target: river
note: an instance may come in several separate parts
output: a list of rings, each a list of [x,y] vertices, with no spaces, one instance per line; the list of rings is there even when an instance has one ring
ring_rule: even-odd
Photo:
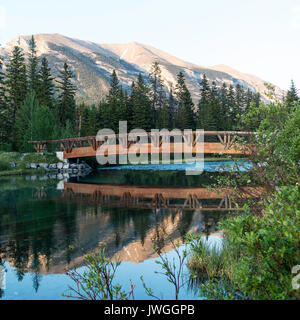
[[[234,207],[226,194],[217,194],[207,188],[215,179],[220,163],[205,163],[205,172],[199,176],[187,176],[184,170],[190,165],[184,164],[115,167],[99,170],[86,177],[69,179],[68,181],[59,181],[37,176],[31,177],[9,177],[0,179],[0,272],[5,279],[5,289],[0,291],[1,299],[68,299],[60,294],[68,292],[68,286],[74,284],[66,274],[66,270],[76,267],[80,272],[84,270],[84,254],[96,253],[101,245],[106,244],[106,255],[112,259],[122,261],[115,280],[128,289],[131,280],[135,285],[135,299],[150,299],[145,292],[140,279],[141,275],[157,296],[166,299],[174,299],[174,289],[164,276],[154,273],[161,268],[154,262],[159,259],[152,249],[154,244],[172,260],[176,256],[166,235],[170,235],[173,240],[181,240],[187,232],[201,233],[206,240],[215,243],[221,241],[221,235],[216,230],[216,224],[220,218],[231,212]],[[179,299],[200,299],[197,289],[189,281],[180,293]],[[189,277],[187,267],[184,274]]]

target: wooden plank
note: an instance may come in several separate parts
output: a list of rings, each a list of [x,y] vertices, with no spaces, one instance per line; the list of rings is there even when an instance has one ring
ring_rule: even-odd
[[[140,154],[151,154],[151,152],[154,154],[170,153],[171,154],[178,153],[182,153],[184,145],[183,143],[171,143],[169,144],[163,144],[159,147],[154,147],[149,144],[143,144],[139,145],[133,144],[128,147],[130,148],[123,148],[122,145],[117,145],[110,150],[110,155]],[[233,155],[244,154],[248,154],[247,150],[242,150],[231,148],[226,149],[226,147],[220,143],[216,143],[204,142],[204,154],[229,154]],[[86,157],[95,157],[97,154],[97,150],[94,150],[93,147],[89,146],[90,147],[73,148],[71,152],[63,154],[66,159]],[[195,145],[190,149],[194,154],[198,151]],[[108,155],[108,151],[104,152],[105,157]]]

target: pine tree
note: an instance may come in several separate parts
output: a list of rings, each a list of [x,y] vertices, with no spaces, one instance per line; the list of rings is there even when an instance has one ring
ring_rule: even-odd
[[[79,132],[78,136],[81,137],[87,136],[91,135],[89,133],[88,120],[89,112],[88,107],[84,104],[86,103],[81,103],[78,107],[78,112],[80,121],[79,122],[79,128],[78,132]]]
[[[34,37],[33,35],[29,43],[29,50],[28,69],[28,86],[29,90],[33,90],[36,92],[40,91],[39,90],[39,80],[38,63],[38,59],[36,49],[36,43]]]
[[[8,97],[8,105],[10,117],[10,121],[8,130],[11,134],[12,146],[15,151],[16,148],[15,131],[13,130],[18,112],[25,98],[27,91],[26,67],[25,62],[24,56],[21,50],[18,46],[15,46],[8,62],[6,72],[6,85]]]
[[[286,106],[293,109],[294,103],[299,101],[298,91],[293,80],[291,80],[291,84],[286,96],[285,101]]]
[[[181,71],[177,76],[176,92],[176,96],[178,103],[177,124],[176,124],[178,128],[182,130],[187,129],[194,129],[195,125],[194,124],[194,114],[193,107],[194,109],[194,104],[192,100],[191,95],[185,83],[185,79],[184,75]]]
[[[9,111],[8,109],[7,102],[5,94],[4,74],[2,70],[3,62],[2,63],[2,58],[0,56],[0,147],[2,144],[2,146],[6,145],[9,139],[10,132],[8,131],[11,126],[10,123]]]
[[[23,103],[17,115],[15,126],[16,136],[16,146],[18,150],[26,151],[30,151],[31,147],[28,143],[28,141],[32,141],[34,137],[33,134],[33,124],[34,114],[36,110],[40,107],[37,97],[34,90],[30,90],[27,94]]]
[[[223,118],[222,129],[220,130],[224,131],[227,131],[231,129],[230,124],[230,105],[228,97],[229,93],[226,83],[223,83],[222,86],[220,93],[221,107],[220,113],[221,113]]]
[[[75,113],[76,107],[75,100],[75,96],[76,88],[71,81],[74,76],[67,63],[65,61],[64,66],[62,71],[60,71],[59,80],[57,80],[58,88],[60,91],[58,98],[58,108],[57,112],[59,121],[60,121],[61,125],[66,126],[67,121],[68,119],[74,128]]]
[[[33,140],[48,140],[53,138],[54,130],[55,118],[52,110],[46,106],[42,105],[35,109],[33,116],[32,129],[32,136]]]
[[[166,100],[163,104],[162,108],[160,110],[158,118],[158,129],[167,129],[171,130],[172,128],[172,122],[171,117],[170,106],[168,102]]]
[[[168,101],[168,103],[169,107],[168,107],[170,114],[170,129],[173,129],[175,126],[175,122],[176,106],[177,102],[175,98],[173,93],[173,89],[171,85]]]
[[[107,96],[107,102],[110,104],[116,104],[118,100],[119,96],[120,88],[119,80],[118,78],[115,70],[113,70],[113,71],[110,83],[110,87],[109,92]]]
[[[238,108],[236,104],[235,93],[234,86],[231,84],[230,83],[228,94],[229,115],[230,123],[229,121],[229,126],[231,130],[235,130],[236,122],[236,118],[237,108]]]
[[[210,108],[210,104],[211,90],[209,83],[205,74],[204,73],[202,80],[200,84],[200,99],[198,104],[197,117],[197,128],[200,129],[208,130],[209,126],[211,122],[212,116]]]
[[[41,105],[47,106],[51,109],[54,110],[55,101],[54,100],[54,94],[55,88],[54,81],[53,83],[54,78],[51,74],[51,70],[45,57],[43,57],[41,61],[41,66],[39,72],[39,89],[37,93],[38,97],[39,100]]]
[[[149,98],[149,88],[145,83],[140,73],[139,75],[136,84],[133,84],[131,96],[131,100],[133,112],[133,122],[132,124],[133,128],[140,128],[150,132],[152,126],[151,107],[151,102]]]
[[[165,93],[163,81],[161,75],[161,70],[158,62],[154,62],[152,65],[151,70],[149,75],[150,85],[150,95],[153,118],[154,123],[156,124],[158,117],[159,112],[165,100]]]
[[[213,81],[212,83],[209,101],[209,112],[210,116],[207,130],[212,131],[219,131],[223,130],[224,126],[224,116],[221,112],[221,101],[219,95],[219,91],[217,87],[215,82]]]
[[[241,116],[245,113],[246,109],[245,96],[245,91],[243,87],[239,84],[238,83],[235,87],[235,108],[233,113],[234,125],[234,130],[238,130],[239,128]]]
[[[113,70],[112,77],[110,83],[110,87],[109,92],[107,96],[107,102],[110,112],[110,118],[111,120],[110,127],[113,131],[117,133],[118,129],[118,123],[120,119],[121,107],[121,102],[120,100],[122,99],[121,94],[121,90],[118,77],[115,70]]]

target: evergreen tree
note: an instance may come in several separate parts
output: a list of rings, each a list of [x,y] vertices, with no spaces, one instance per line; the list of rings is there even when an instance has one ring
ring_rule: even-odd
[[[89,126],[88,122],[89,118],[89,111],[87,106],[83,103],[82,103],[78,106],[79,120],[80,118],[79,125],[79,135],[80,137],[89,136]]]
[[[234,129],[236,125],[236,118],[237,108],[235,96],[235,90],[233,85],[231,84],[230,83],[228,94],[229,115],[230,120],[230,124],[229,126],[231,130],[235,130]]]
[[[293,80],[291,80],[291,84],[286,96],[285,100],[286,106],[290,107],[288,108],[293,108],[294,104],[294,103],[299,101],[298,91],[295,85]]]
[[[169,107],[168,107],[170,114],[170,129],[173,129],[175,126],[175,120],[176,106],[177,102],[174,96],[173,92],[173,88],[171,86],[168,101],[168,103]]]
[[[238,130],[239,128],[241,116],[246,113],[245,96],[245,91],[243,87],[239,84],[238,83],[235,87],[235,108],[233,113],[234,125],[234,130]]]
[[[13,130],[18,112],[26,96],[27,88],[26,69],[24,56],[21,50],[18,46],[15,46],[11,55],[7,66],[6,75],[6,83],[8,98],[8,106],[11,119],[8,130],[11,134],[12,145],[14,150],[16,149],[16,140],[15,131]]]
[[[112,74],[112,78],[111,79],[109,92],[107,96],[107,103],[109,107],[110,113],[110,127],[116,134],[118,130],[118,123],[120,119],[121,114],[121,101],[122,97],[121,90],[118,77],[117,76],[115,69]]]
[[[35,93],[32,89],[27,94],[23,103],[17,115],[15,126],[16,136],[16,146],[18,150],[29,151],[31,150],[31,146],[28,143],[28,141],[34,140],[33,131],[33,122],[35,112],[40,106]]]
[[[29,43],[29,50],[28,69],[28,88],[31,90],[35,90],[33,91],[38,92],[39,88],[39,80],[38,63],[38,59],[36,49],[36,43],[33,35]]]
[[[133,113],[133,122],[132,124],[133,128],[140,128],[145,130],[150,131],[152,127],[151,106],[151,102],[149,98],[149,88],[145,83],[140,73],[139,75],[136,84],[133,84],[131,96],[131,100]]]
[[[182,72],[180,72],[177,77],[176,92],[176,96],[178,103],[177,122],[176,120],[177,126],[178,128],[182,130],[187,129],[194,129],[195,125],[194,124],[194,114],[193,107],[194,109],[194,104],[192,101],[191,95],[185,83],[185,78]]]
[[[2,63],[2,58],[0,56],[0,147],[2,144],[2,146],[6,145],[9,140],[10,133],[9,130],[11,126],[10,123],[10,117],[6,99],[5,92],[4,74],[2,70],[3,62]]]
[[[210,108],[211,89],[209,83],[205,74],[204,73],[202,80],[200,84],[200,99],[198,104],[197,117],[197,128],[200,129],[208,130],[209,127],[212,120],[212,111]]]
[[[99,103],[99,117],[101,128],[102,129],[104,128],[111,129],[112,125],[111,125],[113,121],[109,105],[106,101],[103,101]]]
[[[223,117],[222,131],[227,131],[231,129],[230,109],[230,105],[228,96],[229,94],[229,92],[226,83],[223,83],[222,86],[220,94],[221,106],[220,114],[224,116]]]
[[[64,66],[62,71],[60,71],[59,80],[57,80],[58,88],[60,91],[58,98],[57,112],[59,121],[60,121],[61,125],[66,126],[67,121],[68,119],[74,128],[75,113],[76,107],[75,100],[75,96],[76,88],[71,81],[74,76],[67,63],[65,61]]]
[[[55,101],[54,100],[54,92],[55,88],[54,81],[53,83],[54,78],[51,74],[51,70],[45,57],[43,57],[41,61],[41,66],[39,72],[39,89],[37,93],[41,105],[47,106],[51,109],[54,110]]]
[[[107,96],[107,102],[110,104],[116,104],[118,100],[119,96],[120,88],[119,80],[118,78],[115,70],[113,70],[113,71],[110,83],[110,87],[109,92]]]
[[[150,93],[151,105],[153,117],[154,124],[156,124],[158,117],[159,112],[165,100],[165,93],[163,81],[161,75],[161,70],[158,62],[154,62],[152,65],[151,70],[149,75],[150,85]]]
[[[92,105],[92,106],[88,108],[88,114],[86,126],[87,126],[87,136],[95,136],[99,130],[99,109],[94,105]]]
[[[217,88],[216,83],[213,81],[212,83],[209,101],[209,114],[210,116],[209,121],[207,124],[208,126],[206,130],[213,131],[219,131],[223,130],[224,126],[224,114],[221,114],[221,101],[219,96],[219,92]]]
[[[160,130],[163,129],[167,129],[171,130],[172,128],[172,122],[170,109],[170,105],[166,100],[163,104],[162,108],[160,110],[158,120],[158,127]]]
[[[52,110],[46,106],[40,106],[34,110],[32,126],[32,136],[33,140],[47,140],[52,139],[54,134],[54,130],[55,118]]]

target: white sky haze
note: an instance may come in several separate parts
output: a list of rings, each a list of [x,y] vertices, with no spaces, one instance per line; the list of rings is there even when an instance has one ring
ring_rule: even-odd
[[[169,53],[179,58],[199,65],[208,66],[219,64],[226,64],[242,72],[253,74],[265,80],[278,85],[283,89],[287,89],[292,78],[300,89],[300,0],[143,0],[116,0],[112,1],[94,0],[55,0],[49,1],[27,0],[0,1],[0,41],[2,45],[20,35],[29,35],[39,33],[58,33],[67,36],[99,43],[125,43],[134,41],[153,46]]]

